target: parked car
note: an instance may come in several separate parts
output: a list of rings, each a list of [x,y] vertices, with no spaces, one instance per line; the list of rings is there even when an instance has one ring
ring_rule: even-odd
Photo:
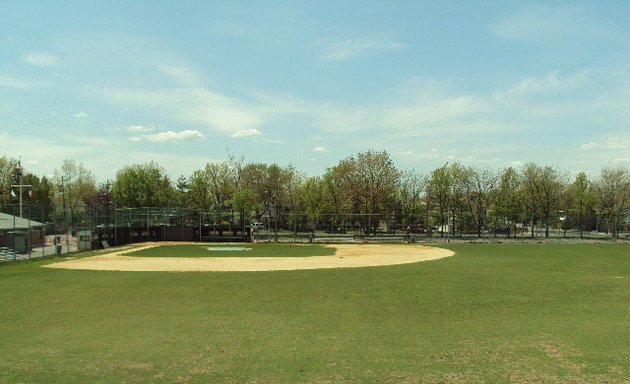
[[[411,225],[409,226],[403,227],[401,230],[405,231],[409,233],[425,233],[428,231],[423,226],[419,225]]]
[[[497,234],[506,234],[510,233],[510,228],[507,226],[498,226],[494,228],[494,233]]]
[[[264,229],[264,224],[257,222],[250,224],[250,227],[255,230]]]

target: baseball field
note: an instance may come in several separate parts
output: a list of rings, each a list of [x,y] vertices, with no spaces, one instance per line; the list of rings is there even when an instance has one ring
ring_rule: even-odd
[[[56,258],[0,265],[0,383],[524,383],[628,383],[630,375],[630,246],[613,244],[447,244],[438,248],[414,245],[370,246],[172,244],[130,249],[117,249],[70,258]],[[256,265],[254,269],[212,269],[207,265],[228,265],[231,259],[234,265]],[[299,267],[288,268],[286,262],[292,262]]]

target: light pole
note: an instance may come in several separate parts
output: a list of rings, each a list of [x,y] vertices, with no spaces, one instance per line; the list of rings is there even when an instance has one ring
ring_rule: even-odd
[[[19,188],[19,217],[22,218],[23,216],[23,187],[32,187],[32,185],[26,185],[22,184],[23,169],[21,165],[21,156],[20,159],[17,164],[15,169],[18,176],[18,184],[16,185],[11,185],[12,188],[15,187]]]

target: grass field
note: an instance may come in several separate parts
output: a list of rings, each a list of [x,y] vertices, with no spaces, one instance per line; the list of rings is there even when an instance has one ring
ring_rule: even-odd
[[[278,272],[232,273],[108,272],[40,268],[47,260],[0,265],[0,383],[484,383],[629,383],[630,368],[630,247],[626,245],[448,245],[457,255],[439,260],[399,266]]]
[[[126,253],[130,256],[147,257],[259,257],[292,257],[315,256],[333,256],[335,252],[334,248],[313,244],[304,245],[296,244],[255,243],[257,244],[211,244],[163,245],[155,247]]]

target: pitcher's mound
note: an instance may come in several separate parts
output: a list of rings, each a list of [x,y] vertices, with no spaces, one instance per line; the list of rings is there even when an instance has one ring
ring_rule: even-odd
[[[361,267],[405,264],[431,260],[452,256],[454,252],[444,249],[426,246],[404,245],[359,245],[342,244],[331,246],[336,249],[334,256],[286,257],[213,257],[193,258],[171,257],[135,257],[123,255],[129,250],[121,250],[106,254],[71,260],[45,265],[49,268],[124,271],[161,271],[184,272],[219,271],[269,271]],[[146,247],[158,246],[153,244]]]

